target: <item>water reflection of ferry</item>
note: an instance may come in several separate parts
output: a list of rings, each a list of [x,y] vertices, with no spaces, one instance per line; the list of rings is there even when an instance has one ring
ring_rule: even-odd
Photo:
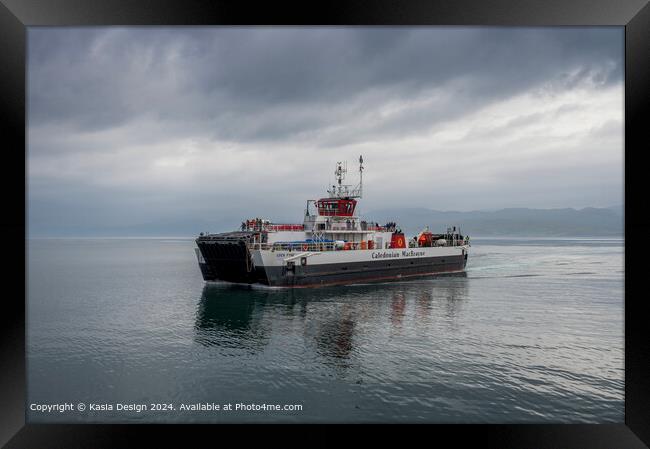
[[[465,273],[458,273],[430,282],[399,284],[370,284],[343,290],[328,288],[313,290],[284,290],[254,289],[241,286],[217,285],[209,284],[204,287],[198,306],[195,325],[196,341],[205,346],[227,348],[258,352],[271,342],[272,337],[284,334],[288,331],[302,336],[302,343],[315,349],[314,354],[326,363],[341,365],[348,359],[355,348],[355,337],[369,329],[378,328],[373,323],[380,323],[379,328],[389,327],[400,331],[405,319],[412,320],[416,327],[429,324],[432,314],[442,313],[447,319],[458,313],[458,303],[468,296]]]
[[[263,348],[268,340],[268,334],[261,320],[257,303],[259,299],[246,290],[239,288],[225,288],[217,286],[206,285],[203,289],[196,316],[195,328],[196,332],[196,341],[204,345],[226,348],[234,348],[255,350]]]
[[[307,201],[303,224],[275,224],[259,218],[243,222],[240,231],[206,235],[202,233],[196,240],[196,253],[204,280],[291,287],[308,287],[362,282],[395,280],[420,277],[449,272],[462,272],[466,266],[470,239],[454,227],[447,228],[446,232],[435,234],[426,228],[412,239],[407,239],[395,222],[383,226],[362,220],[355,213],[358,199],[362,196],[363,159],[359,157],[359,172],[360,180],[356,187],[341,184],[347,171],[344,164],[339,162],[335,171],[338,185],[333,185],[325,198]]]

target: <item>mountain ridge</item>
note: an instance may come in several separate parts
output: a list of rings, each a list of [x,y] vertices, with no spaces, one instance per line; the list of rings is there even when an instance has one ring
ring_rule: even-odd
[[[611,206],[604,208],[586,207],[579,209],[571,208],[539,209],[515,207],[494,210],[454,211],[442,211],[424,208],[377,209],[361,213],[362,219],[383,224],[390,221],[396,222],[408,235],[415,235],[427,225],[434,232],[444,232],[448,226],[459,226],[463,233],[476,236],[514,236],[527,237],[531,236],[564,237],[624,236],[623,206]],[[28,234],[30,238],[49,237],[116,237],[195,236],[202,232],[220,232],[234,230],[239,227],[241,220],[224,217],[216,217],[212,219],[195,219],[169,220],[120,226],[91,227],[85,226],[64,226],[50,227],[30,224]],[[278,217],[274,222],[296,222],[296,218]]]
[[[405,232],[410,234],[418,232],[427,224],[433,232],[444,232],[448,226],[459,226],[463,233],[484,236],[550,236],[562,237],[575,236],[622,236],[624,232],[622,206],[613,206],[606,208],[587,207],[579,209],[571,208],[537,209],[516,207],[499,209],[494,211],[444,211],[422,208],[398,209],[390,210],[384,209],[370,211],[364,215],[375,221],[396,221],[393,217],[399,217],[399,223]]]

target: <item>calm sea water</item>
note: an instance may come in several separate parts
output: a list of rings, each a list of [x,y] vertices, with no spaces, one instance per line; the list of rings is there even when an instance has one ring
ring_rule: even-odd
[[[583,239],[547,240],[521,239],[473,239],[466,274],[395,283],[289,290],[204,284],[195,259],[192,239],[45,239],[28,241],[27,345],[28,353],[28,421],[33,422],[292,422],[587,423],[624,422],[624,273],[622,240]],[[302,405],[302,411],[235,410],[237,403],[261,408],[261,404]],[[180,405],[200,403],[232,404],[233,410],[181,411]],[[56,404],[73,403],[76,410],[50,413],[29,410],[31,404]],[[117,411],[117,404],[147,404],[148,410]],[[151,411],[151,403],[171,404],[174,410]],[[89,410],[90,404],[112,404],[113,410]],[[80,402],[87,406],[83,412],[76,409]]]

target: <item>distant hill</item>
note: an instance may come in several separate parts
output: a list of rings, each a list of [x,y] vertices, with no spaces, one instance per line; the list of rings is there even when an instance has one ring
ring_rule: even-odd
[[[494,211],[472,211],[468,212],[448,211],[439,211],[421,208],[411,208],[376,210],[362,214],[364,219],[382,224],[392,221],[396,221],[408,235],[415,235],[427,224],[433,232],[444,232],[448,226],[460,226],[462,232],[471,236],[568,237],[593,236],[623,236],[623,206],[614,206],[609,208],[559,209],[543,209],[511,208]],[[190,237],[197,236],[199,232],[220,232],[238,229],[241,220],[224,217],[216,217],[211,220],[185,218],[181,220],[162,221],[126,226],[89,227],[79,226],[54,227],[30,226],[29,237],[148,237],[165,236]],[[280,217],[268,217],[280,222],[294,222]]]
[[[568,237],[591,236],[624,236],[623,206],[615,206],[607,208],[585,208],[577,210],[572,208],[552,209],[508,208],[494,211],[472,211],[468,212],[448,211],[439,211],[421,208],[382,210],[374,210],[363,215],[370,221],[376,221],[382,224],[389,221],[396,221],[408,235],[419,232],[427,224],[433,232],[442,232],[449,226],[460,226],[461,231],[465,234],[477,236],[531,236]]]

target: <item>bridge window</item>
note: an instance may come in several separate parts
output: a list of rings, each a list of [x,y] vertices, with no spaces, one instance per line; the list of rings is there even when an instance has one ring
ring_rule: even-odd
[[[316,204],[318,211],[320,215],[327,215],[332,216],[336,215],[341,216],[352,216],[354,212],[356,201],[348,199],[335,199],[326,199],[317,201]]]

